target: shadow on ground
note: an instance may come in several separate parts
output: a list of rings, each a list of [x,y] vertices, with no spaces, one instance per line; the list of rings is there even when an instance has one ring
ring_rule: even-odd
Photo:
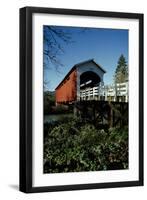
[[[19,191],[19,187],[20,186],[16,185],[11,184],[10,186],[9,184],[9,187],[15,190]]]

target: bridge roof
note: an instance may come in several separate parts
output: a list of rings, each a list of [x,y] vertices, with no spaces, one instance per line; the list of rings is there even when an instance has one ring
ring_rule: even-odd
[[[65,81],[63,80],[66,80],[71,73],[78,67],[81,65],[91,62],[92,62],[99,68],[104,72],[102,73],[106,73],[106,72],[98,63],[93,60],[95,59],[91,59],[81,62],[78,63],[74,65],[71,69],[66,75],[63,79],[58,85],[55,89],[56,91],[60,85]]]
[[[76,64],[73,66],[77,66],[76,67],[87,63],[92,62],[105,73],[107,72],[101,67],[102,66],[97,63],[97,61],[96,63],[94,59],[90,59]]]

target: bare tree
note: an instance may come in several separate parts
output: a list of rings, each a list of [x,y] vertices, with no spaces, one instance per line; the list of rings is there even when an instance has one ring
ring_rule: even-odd
[[[63,66],[63,64],[60,59],[61,54],[65,53],[64,52],[64,50],[63,46],[72,42],[71,35],[72,34],[68,31],[66,31],[61,28],[50,26],[44,26],[44,47],[43,51],[44,57],[44,69],[48,68],[49,67],[49,63],[52,63],[55,67],[57,71],[59,71],[59,67]]]
[[[43,67],[44,71],[50,69],[52,65],[54,66],[56,71],[58,72],[60,71],[60,67],[62,67],[64,66],[60,58],[61,56],[64,52],[64,46],[69,44],[74,41],[72,41],[71,33],[67,30],[66,32],[65,28],[63,31],[63,28],[52,26],[44,26],[43,33]],[[43,86],[45,90],[49,90],[47,86],[49,82],[48,79],[44,77],[44,81]]]

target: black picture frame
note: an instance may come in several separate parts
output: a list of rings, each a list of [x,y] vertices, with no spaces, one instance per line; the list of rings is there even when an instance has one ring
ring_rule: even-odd
[[[77,190],[90,189],[107,188],[124,187],[135,186],[143,186],[143,14],[133,13],[108,12],[102,11],[79,10],[65,9],[52,8],[30,7],[25,7],[20,9],[20,188],[19,186],[20,191],[28,193],[41,192],[66,191],[64,190]],[[32,176],[33,172],[32,165],[32,112],[32,74],[33,76],[32,67],[32,25],[33,27],[32,17],[34,13],[54,14],[84,16],[89,16],[113,18],[138,19],[139,21],[139,50],[138,48],[139,56],[139,114],[138,118],[139,122],[139,180],[133,181],[118,182],[96,183],[72,185],[68,185],[37,187],[32,187]]]

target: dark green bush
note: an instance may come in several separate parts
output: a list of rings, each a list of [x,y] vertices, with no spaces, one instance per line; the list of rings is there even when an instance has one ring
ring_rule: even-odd
[[[45,127],[46,134],[44,140],[44,173],[70,172],[88,171],[107,170],[124,169],[128,168],[128,129],[126,128],[123,129],[113,128],[106,130],[101,129],[101,130],[97,129],[93,124],[88,123],[84,123],[81,121],[73,118],[63,123],[54,124],[46,124]]]

